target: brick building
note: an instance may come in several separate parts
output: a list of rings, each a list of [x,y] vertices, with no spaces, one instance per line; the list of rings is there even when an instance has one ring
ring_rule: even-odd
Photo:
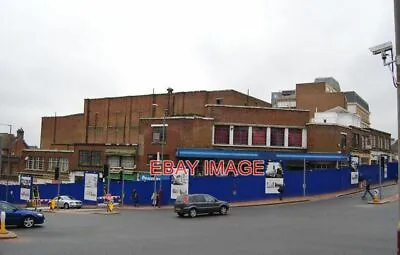
[[[349,153],[359,156],[362,163],[366,164],[377,163],[379,155],[388,155],[392,157],[390,150],[390,144],[391,134],[370,128],[370,112],[368,103],[354,91],[342,92],[339,83],[332,77],[325,78],[317,78],[314,82],[297,84],[295,90],[276,92],[271,93],[273,106],[294,109],[308,109],[310,113],[310,123],[307,124],[308,138],[308,152],[334,152]]]
[[[0,151],[1,155],[0,160],[0,176],[3,178],[12,179],[16,179],[19,171],[21,169],[20,165],[23,155],[24,150],[30,148],[26,143],[24,139],[24,130],[21,128],[17,130],[17,134],[15,135],[11,133],[7,134],[2,132],[0,135]]]
[[[180,92],[175,93],[169,88],[167,93],[113,98],[85,99],[83,113],[66,116],[42,117],[41,148],[36,150],[25,150],[23,155],[27,160],[21,164],[22,171],[33,173],[39,176],[52,176],[56,164],[63,165],[62,176],[67,179],[69,171],[80,177],[85,170],[102,170],[105,163],[113,169],[123,168],[136,172],[149,170],[149,160],[156,159],[157,153],[162,154],[162,158],[175,160],[177,148],[214,148],[226,150],[290,151],[295,152],[333,152],[348,153],[354,150],[353,137],[357,132],[369,138],[374,131],[332,124],[310,123],[313,109],[328,110],[337,106],[346,108],[346,99],[343,93],[336,93],[333,87],[324,98],[312,101],[318,94],[327,92],[322,82],[314,86],[304,84],[295,89],[301,93],[296,95],[296,105],[305,108],[273,108],[270,103],[233,90]],[[390,134],[379,133],[383,140],[390,139]],[[310,95],[300,96],[303,92]]]

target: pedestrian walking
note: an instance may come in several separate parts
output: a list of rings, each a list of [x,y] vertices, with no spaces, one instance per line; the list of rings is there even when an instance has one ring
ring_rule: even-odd
[[[283,199],[284,187],[284,183],[280,184],[276,184],[278,185],[279,199],[280,200],[282,201]]]
[[[153,207],[155,207],[157,204],[157,193],[155,192],[153,192],[151,198]]]
[[[138,193],[135,188],[132,193],[132,199],[135,207],[137,207],[139,199],[138,194]]]
[[[365,191],[362,197],[363,200],[367,200],[366,199],[367,194],[369,194],[373,200],[374,196],[371,192],[370,189],[370,183],[369,179],[368,182],[366,179],[365,184]]]
[[[10,197],[11,201],[9,202],[14,203],[14,193],[12,189],[10,192]]]
[[[156,195],[156,203],[159,208],[161,207],[161,190],[159,190]]]

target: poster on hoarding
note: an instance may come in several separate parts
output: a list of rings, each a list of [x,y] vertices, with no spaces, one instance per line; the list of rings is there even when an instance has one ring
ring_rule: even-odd
[[[387,175],[388,171],[387,170],[387,165],[385,161],[384,170],[384,179],[387,179]]]
[[[189,171],[177,171],[174,168],[174,172],[171,176],[171,199],[175,199],[180,195],[187,195],[189,192]]]
[[[280,162],[267,162],[265,174],[265,193],[268,194],[279,194],[278,188],[284,184],[283,170],[282,166]]]
[[[359,162],[360,160],[358,156],[351,156],[350,158],[351,176],[351,184],[358,184],[359,180],[359,172],[358,170],[359,166]]]
[[[20,200],[26,201],[30,200],[31,196],[32,181],[32,177],[31,176],[27,176],[21,175],[20,178]]]
[[[84,200],[93,201],[97,201],[97,190],[98,178],[98,174],[96,173],[85,173],[85,177],[84,196]]]
[[[358,184],[359,180],[359,173],[357,172],[351,172],[351,184]]]

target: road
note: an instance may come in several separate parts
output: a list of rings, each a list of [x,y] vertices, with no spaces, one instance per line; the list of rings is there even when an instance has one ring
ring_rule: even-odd
[[[63,213],[47,214],[47,222],[46,226],[28,230],[20,229],[11,229],[20,236],[14,240],[0,240],[0,255],[34,254],[49,255],[85,254],[108,255],[115,254],[154,255],[161,254],[166,255],[189,254],[197,255],[212,254],[274,254],[296,255],[323,254],[344,254],[348,255],[359,254],[394,254],[396,243],[397,202],[380,205],[370,205],[360,199],[360,193],[349,196],[327,200],[285,205],[235,208],[226,216],[204,216],[192,219],[186,218],[179,218],[169,210],[127,210],[115,215],[104,215]],[[384,189],[384,196],[389,196],[395,193],[397,189],[393,186]]]

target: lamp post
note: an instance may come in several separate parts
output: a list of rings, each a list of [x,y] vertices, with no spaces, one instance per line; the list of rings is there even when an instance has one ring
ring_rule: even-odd
[[[400,35],[400,0],[394,0],[394,13],[395,35],[395,54],[393,54],[393,50],[391,42],[386,43],[370,48],[371,52],[375,55],[381,55],[383,62],[384,66],[388,66],[390,71],[391,71],[393,84],[397,91],[397,137],[399,142],[400,136],[400,85],[399,81],[400,73]],[[400,201],[398,207],[398,211],[397,234],[397,254],[400,255]],[[400,144],[398,141],[398,153],[399,157],[398,162],[398,176],[400,173],[400,166],[399,162],[400,158]],[[398,181],[398,193],[400,196],[400,184]],[[387,57],[392,59],[387,63]],[[394,66],[396,66],[396,70],[394,70]]]
[[[162,128],[162,133],[161,150],[161,165],[163,171],[164,152],[164,144],[166,143],[165,134],[166,117],[166,116],[168,109],[165,109],[164,112]],[[160,177],[160,190],[162,190],[162,180]]]
[[[398,130],[398,140],[400,137],[400,91],[399,82],[398,78],[400,77],[400,56],[398,55],[400,52],[400,0],[394,0],[394,8],[395,28],[395,32],[396,54],[396,79],[394,79],[396,85],[397,91],[397,98]],[[400,255],[400,202],[399,204],[398,218],[397,235],[397,254]],[[398,161],[400,160],[400,145],[398,141],[398,153],[399,157]],[[400,172],[400,166],[399,161],[398,164],[398,176]],[[398,183],[398,192],[400,196],[400,183]]]
[[[164,169],[163,170],[164,152],[164,146],[166,142],[165,135],[166,118],[167,112],[168,114],[168,109],[164,109],[163,119],[162,124],[162,133],[160,138],[161,146],[161,157],[158,152],[157,157],[157,161],[159,161],[161,162],[161,166],[162,174]],[[160,176],[160,190],[162,190],[162,178],[161,178],[163,175]],[[154,181],[155,182],[154,187],[154,192],[156,192],[156,177],[153,178],[155,178]],[[158,104],[153,103],[152,106],[154,107],[158,107]]]
[[[8,146],[8,153],[7,157],[8,163],[8,172],[10,175],[11,171],[11,161],[10,163],[11,157],[11,143],[12,125],[10,124],[4,124],[0,123],[0,125],[4,126],[8,126],[9,128]],[[6,177],[6,201],[8,201],[8,177]],[[2,162],[0,162],[0,167],[2,167]],[[2,174],[5,175],[4,172],[2,170]],[[1,147],[0,149],[2,149]],[[1,150],[0,152],[1,154]]]

